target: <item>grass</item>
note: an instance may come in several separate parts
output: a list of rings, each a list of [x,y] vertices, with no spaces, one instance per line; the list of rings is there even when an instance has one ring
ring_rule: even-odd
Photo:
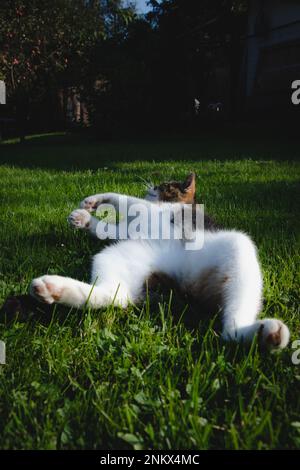
[[[0,367],[0,447],[6,449],[114,449],[118,448],[193,449],[294,449],[300,447],[300,367],[292,363],[292,344],[280,354],[261,354],[254,343],[250,351],[238,346],[224,345],[211,325],[204,325],[194,332],[172,322],[172,306],[163,305],[156,311],[150,311],[147,303],[141,311],[133,307],[123,311],[114,308],[98,311],[66,311],[57,307],[52,316],[31,316],[25,321],[2,319],[0,338],[7,343],[7,364]],[[1,211],[0,236],[1,244],[0,297],[1,303],[10,294],[26,293],[32,278],[47,272],[88,279],[91,256],[101,248],[101,243],[68,228],[66,218],[84,196],[110,190],[142,196],[143,189],[140,177],[157,181],[184,177],[191,169],[198,173],[198,195],[205,203],[208,211],[226,226],[247,231],[257,243],[265,280],[263,316],[283,318],[292,331],[292,341],[299,338],[299,259],[297,254],[299,229],[299,186],[300,166],[296,161],[299,152],[295,141],[238,136],[203,136],[197,139],[168,138],[100,143],[78,137],[56,135],[36,137],[22,147],[14,142],[0,146]]]

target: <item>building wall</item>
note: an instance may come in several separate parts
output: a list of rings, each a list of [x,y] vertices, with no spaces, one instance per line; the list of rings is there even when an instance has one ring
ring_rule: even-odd
[[[268,108],[276,106],[282,107],[290,105],[290,86],[292,81],[300,78],[300,2],[295,0],[290,1],[276,0],[253,0],[250,5],[247,35],[245,49],[245,57],[244,90],[246,97],[246,108],[257,108],[261,107]]]

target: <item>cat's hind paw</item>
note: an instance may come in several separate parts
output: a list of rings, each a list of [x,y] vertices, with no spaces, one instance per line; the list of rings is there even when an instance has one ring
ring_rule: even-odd
[[[273,350],[276,350],[285,348],[289,342],[290,334],[288,327],[281,321],[276,319],[263,319],[261,325],[259,335],[259,340],[261,345],[265,348]]]
[[[58,276],[45,275],[35,279],[31,282],[30,289],[30,294],[37,299],[48,304],[51,304],[55,302],[59,302],[61,298],[63,288],[60,284]]]
[[[80,229],[84,229],[88,228],[90,223],[91,217],[90,213],[87,210],[83,209],[76,209],[69,215],[68,220],[67,218],[69,224],[75,228]]]

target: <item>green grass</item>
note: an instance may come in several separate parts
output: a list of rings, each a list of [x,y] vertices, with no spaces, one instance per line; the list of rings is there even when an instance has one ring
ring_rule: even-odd
[[[171,308],[164,306],[152,312],[146,304],[142,311],[132,307],[124,311],[112,308],[98,311],[72,311],[56,308],[52,317],[29,316],[27,321],[10,321],[3,316],[0,328],[0,339],[6,342],[7,364],[0,367],[0,447],[7,449],[133,448],[184,449],[292,449],[300,447],[300,367],[292,363],[292,344],[280,354],[259,354],[255,343],[250,351],[238,346],[224,345],[212,326],[203,325],[195,333],[172,321]],[[47,272],[88,279],[91,256],[101,248],[101,243],[69,228],[65,219],[84,196],[97,192],[112,191],[144,196],[140,177],[157,182],[172,178],[183,178],[191,169],[198,173],[198,198],[205,202],[208,211],[226,226],[247,231],[257,243],[265,280],[265,300],[262,315],[282,318],[292,330],[292,341],[300,338],[298,237],[299,233],[299,185],[300,167],[296,160],[299,154],[296,141],[280,139],[246,137],[239,134],[233,137],[207,135],[197,139],[177,138],[99,143],[79,137],[59,136],[40,136],[21,146],[13,142],[0,146],[1,211],[0,216],[1,263],[0,272],[0,302],[10,294],[26,293],[32,278]]]

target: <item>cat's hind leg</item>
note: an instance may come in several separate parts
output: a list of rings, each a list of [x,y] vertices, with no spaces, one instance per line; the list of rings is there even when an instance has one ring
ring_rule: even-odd
[[[223,330],[222,335],[224,339],[239,342],[251,343],[256,335],[261,346],[268,349],[281,349],[287,346],[290,336],[288,327],[280,320],[276,319],[256,319],[261,309],[262,295],[262,277],[254,246],[251,240],[243,234],[239,234],[236,240],[236,246],[235,255],[231,261],[228,277],[224,290],[223,319]]]
[[[247,344],[251,343],[256,335],[258,335],[258,343],[264,348],[273,350],[276,349],[282,349],[286,347],[289,341],[290,334],[287,326],[280,320],[272,318],[274,319],[266,319],[256,320],[252,325],[240,326],[236,325],[234,329],[229,329],[225,323],[222,336],[226,341],[242,342]]]
[[[116,284],[110,285],[108,283],[96,284],[91,285],[71,278],[54,275],[45,275],[33,280],[30,287],[30,294],[37,299],[48,304],[57,303],[66,305],[72,307],[80,308],[87,306],[95,309],[114,304],[125,308],[131,300],[129,293],[123,285],[120,290]]]
[[[42,301],[50,304],[55,302],[78,308],[82,307],[86,305],[92,308],[98,308],[113,304],[125,308],[130,304],[134,304],[141,300],[142,293],[144,282],[149,273],[152,250],[149,246],[138,241],[127,240],[117,244],[109,246],[95,256],[93,260],[91,282],[90,284],[85,283],[71,278],[54,275],[47,275],[37,278],[32,281],[30,289],[31,295]]]

